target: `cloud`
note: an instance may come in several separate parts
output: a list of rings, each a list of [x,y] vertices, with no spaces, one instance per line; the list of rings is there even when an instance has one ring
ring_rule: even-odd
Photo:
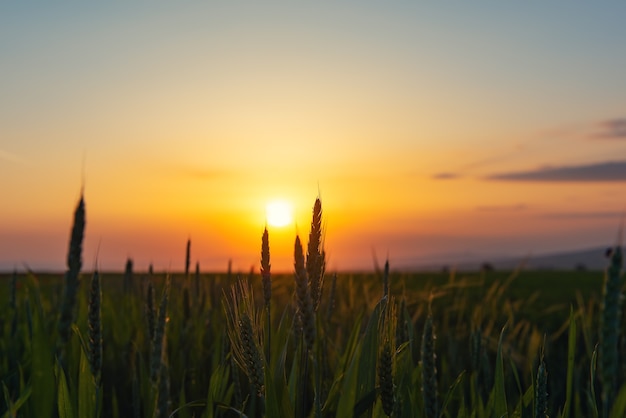
[[[560,212],[546,213],[541,215],[540,218],[555,219],[560,219],[564,220],[575,219],[620,219],[624,217],[624,212],[616,211],[590,211],[588,212]]]
[[[438,173],[433,175],[432,178],[438,180],[447,180],[456,179],[461,177],[461,175],[457,173],[445,172],[441,172],[443,173]]]
[[[626,181],[626,161],[611,161],[584,165],[553,167],[546,167],[528,171],[498,173],[487,176],[485,179],[490,180],[548,182],[617,182]]]
[[[26,161],[20,157],[16,155],[1,149],[0,150],[0,160],[4,160],[10,162],[22,164],[26,163]]]
[[[475,209],[478,211],[501,212],[512,211],[521,211],[527,209],[527,205],[523,204],[516,204],[514,205],[495,205],[477,206]]]
[[[614,119],[607,120],[598,124],[598,130],[600,131],[593,135],[593,138],[609,139],[621,139],[626,140],[626,118],[616,118]]]

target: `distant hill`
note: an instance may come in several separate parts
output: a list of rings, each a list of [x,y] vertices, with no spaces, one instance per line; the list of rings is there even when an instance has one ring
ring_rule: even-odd
[[[397,265],[398,270],[423,270],[434,271],[453,268],[472,271],[479,270],[482,266],[487,264],[497,270],[511,270],[523,264],[525,269],[570,270],[586,270],[603,271],[609,262],[604,253],[608,247],[596,247],[586,249],[549,253],[521,255],[517,257],[497,255],[490,257],[483,254],[455,254],[443,255],[418,261],[405,260]]]
[[[582,269],[603,271],[606,268],[608,260],[605,254],[607,247],[596,247],[582,250],[535,255],[531,255],[525,263],[525,268],[532,269],[578,270]],[[509,260],[494,261],[494,268],[512,268],[520,264],[521,260]]]

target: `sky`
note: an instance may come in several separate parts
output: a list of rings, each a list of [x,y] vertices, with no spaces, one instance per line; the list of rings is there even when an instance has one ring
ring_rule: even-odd
[[[280,198],[292,204],[295,221],[284,227],[269,227],[273,271],[292,271],[293,243],[297,233],[306,241],[315,198],[322,197],[328,270],[370,270],[386,257],[399,269],[428,261],[453,265],[462,258],[516,257],[615,244],[626,207],[626,24],[626,2],[474,3],[357,2],[298,4],[291,2],[177,2],[68,4],[4,1],[0,3],[0,268],[64,270],[73,212],[83,189],[88,214],[83,256],[85,269],[123,270],[127,258],[133,258],[136,269],[183,270],[187,239],[192,239],[191,258],[207,271],[225,270],[231,259],[234,271],[258,270],[267,203]]]

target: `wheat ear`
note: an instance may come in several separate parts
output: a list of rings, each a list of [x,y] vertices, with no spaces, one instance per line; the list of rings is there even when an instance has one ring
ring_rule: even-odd
[[[311,226],[307,248],[306,270],[307,272],[310,291],[310,296],[313,304],[313,308],[316,312],[320,303],[323,284],[323,275],[325,264],[324,253],[322,247],[322,208],[321,201],[318,197],[314,203]]]
[[[270,257],[269,236],[267,228],[265,228],[262,237],[261,260],[261,270],[264,304],[266,315],[266,329],[265,333],[266,337],[265,346],[265,352],[266,360],[269,364],[270,359],[271,345],[271,268]]]
[[[535,398],[535,418],[547,418],[547,399],[548,395],[547,390],[547,373],[545,363],[542,356],[540,363],[538,367],[537,376]]]
[[[82,265],[82,247],[85,225],[85,205],[83,196],[81,195],[79,202],[74,213],[74,219],[71,234],[67,262],[68,269],[65,274],[63,300],[61,307],[61,312],[58,324],[59,342],[59,349],[63,349],[69,340],[71,330],[71,326],[74,321],[76,301],[76,297],[79,285],[79,275]],[[63,357],[61,352],[61,358]]]
[[[305,267],[304,257],[302,245],[298,235],[295,240],[294,251],[294,263],[298,314],[301,330],[304,336],[305,343],[308,350],[312,350],[314,344],[316,331],[315,326],[315,322],[314,311],[307,278],[307,271]]]

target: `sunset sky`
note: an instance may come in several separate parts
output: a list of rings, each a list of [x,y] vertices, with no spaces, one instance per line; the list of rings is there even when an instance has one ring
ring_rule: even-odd
[[[486,258],[525,255],[614,244],[626,204],[626,2],[572,2],[453,2],[420,4],[359,2],[336,4],[165,2],[111,4],[0,2],[0,269],[64,269],[73,211],[83,184],[87,214],[84,266],[121,270],[130,256],[138,269],[182,270],[187,238],[192,239],[192,257],[205,270],[225,270],[230,258],[236,271],[257,270],[266,204],[278,198],[292,203],[296,222],[283,227],[269,227],[273,269],[291,270],[293,241],[297,231],[306,242],[313,203],[319,193],[323,202],[329,270],[373,269],[373,253],[399,267],[426,261],[454,263],[469,255]]]

